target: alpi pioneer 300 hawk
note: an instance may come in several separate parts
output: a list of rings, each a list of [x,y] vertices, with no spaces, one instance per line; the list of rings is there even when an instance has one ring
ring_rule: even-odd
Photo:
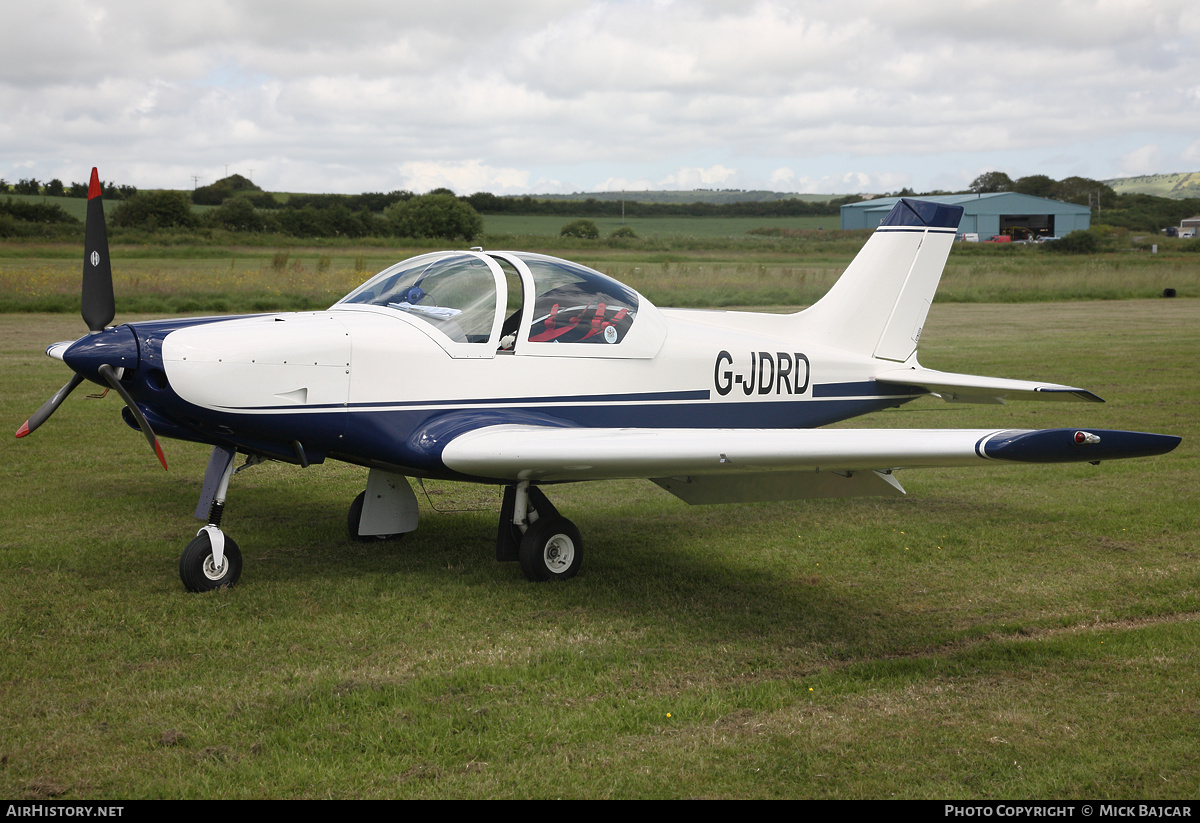
[[[180,557],[181,579],[193,592],[235,584],[241,572],[241,554],[219,525],[236,455],[307,465],[333,458],[370,468],[366,488],[349,509],[351,537],[368,540],[416,530],[419,510],[407,478],[440,478],[504,486],[496,557],[518,561],[529,580],[569,579],[579,571],[583,544],[577,528],[556,511],[539,487],[563,482],[646,477],[691,504],[904,493],[893,473],[897,469],[1009,462],[1093,462],[1166,453],[1181,441],[1176,436],[1096,429],[996,430],[819,429],[827,424],[933,394],[948,401],[990,403],[1013,399],[1100,402],[1092,393],[1068,386],[938,372],[917,363],[917,344],[963,209],[909,199],[899,201],[831,290],[811,308],[789,315],[660,309],[629,287],[582,265],[538,254],[473,250],[423,254],[382,271],[325,311],[152,321],[110,326],[115,309],[98,174],[92,170],[81,307],[90,334],[47,350],[73,370],[73,377],[17,431],[18,438],[33,432],[84,379],[115,389],[125,401],[124,420],[143,433],[166,468],[156,435],[213,445],[196,517],[208,521]]]

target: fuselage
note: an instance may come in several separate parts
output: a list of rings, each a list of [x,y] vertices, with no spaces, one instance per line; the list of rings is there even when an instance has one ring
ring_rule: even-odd
[[[498,423],[530,423],[566,427],[703,428],[811,428],[906,402],[925,392],[874,383],[877,362],[811,346],[785,333],[786,315],[662,310],[666,332],[660,348],[650,357],[622,357],[610,346],[591,356],[524,355],[521,345],[477,357],[454,357],[419,322],[388,309],[335,309],[322,312],[141,322],[113,328],[79,341],[64,356],[70,365],[83,367],[84,352],[100,349],[96,362],[119,360],[125,369],[123,379],[154,430],[162,436],[234,447],[282,460],[316,462],[329,458],[421,476],[457,477],[439,460],[442,447],[459,433]]]
[[[585,267],[535,254],[461,252],[422,256],[383,271],[327,311],[141,322],[105,329],[73,344],[61,355],[79,374],[102,383],[93,370],[102,362],[122,369],[122,380],[158,435],[236,448],[282,460],[305,463],[336,459],[418,476],[461,477],[441,463],[441,448],[459,433],[498,423],[534,423],[557,427],[696,428],[812,428],[911,400],[925,391],[874,382],[881,361],[804,341],[804,312],[790,315],[658,308],[631,289]]]

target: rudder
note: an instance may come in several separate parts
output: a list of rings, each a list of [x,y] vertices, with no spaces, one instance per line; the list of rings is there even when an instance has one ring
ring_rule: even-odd
[[[799,315],[806,335],[818,343],[862,355],[902,362],[914,352],[963,212],[963,207],[904,198],[897,202],[837,282],[823,298]]]

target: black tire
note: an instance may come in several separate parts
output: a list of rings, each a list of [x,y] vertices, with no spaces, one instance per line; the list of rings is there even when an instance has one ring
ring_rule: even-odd
[[[538,520],[528,527],[521,541],[519,558],[522,571],[528,580],[535,582],[570,579],[578,573],[582,562],[582,540],[578,530],[571,521],[560,517],[546,517]]]
[[[347,526],[350,539],[356,542],[374,542],[401,538],[403,533],[379,535],[360,535],[359,530],[365,499],[365,490],[357,496],[350,506],[347,517]]]
[[[180,577],[185,587],[191,592],[202,592],[234,586],[240,577],[243,563],[240,550],[236,542],[226,534],[224,538],[224,568],[218,572],[213,566],[213,552],[208,532],[202,532],[189,543],[181,556],[179,566]]]

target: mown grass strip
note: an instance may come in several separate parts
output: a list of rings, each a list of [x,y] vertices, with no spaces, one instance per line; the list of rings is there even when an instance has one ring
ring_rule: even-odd
[[[437,514],[422,494],[422,529],[402,542],[372,547],[344,539],[345,508],[364,483],[364,470],[341,465],[258,467],[235,478],[225,523],[247,555],[240,587],[197,597],[184,593],[175,574],[208,452],[198,445],[167,442],[172,471],[164,475],[137,435],[119,421],[119,402],[74,395],[34,437],[3,440],[0,506],[0,793],[9,798],[244,797],[743,797],[1180,798],[1200,792],[1194,738],[1200,603],[1200,527],[1191,498],[1200,463],[1194,300],[934,305],[922,339],[922,362],[933,368],[1083,385],[1106,398],[1105,405],[1038,403],[962,407],[930,399],[843,425],[887,427],[1112,427],[1176,433],[1185,441],[1172,455],[1124,463],[901,472],[909,497],[689,508],[646,481],[557,487],[551,496],[585,534],[588,568],[568,586],[536,586],[491,557],[498,501],[494,489],[430,483],[437,508],[482,508],[477,513]],[[46,343],[83,333],[72,315],[10,315],[0,318],[0,416],[17,425],[65,380],[63,365],[42,355]]]
[[[423,249],[385,249],[359,246],[334,249],[315,247],[256,248],[252,247],[211,248],[145,249],[113,248],[114,284],[119,305],[133,312],[156,313],[312,310],[327,307],[377,271]],[[861,247],[862,237],[808,243],[797,249],[761,249],[743,254],[719,249],[662,251],[588,247],[571,249],[552,242],[526,249],[567,256],[594,267],[638,289],[659,306],[714,308],[733,306],[794,306],[811,304],[828,290]],[[1172,288],[1177,298],[1200,297],[1200,259],[1183,251],[1158,254],[1136,251],[1075,257],[1044,254],[1034,247],[985,252],[959,245],[952,251],[936,298],[936,302],[1011,303],[1152,298]],[[63,255],[63,246],[41,246],[38,255],[4,254],[6,250],[30,251],[26,247],[0,245],[0,312],[76,312],[81,267],[78,247]]]

